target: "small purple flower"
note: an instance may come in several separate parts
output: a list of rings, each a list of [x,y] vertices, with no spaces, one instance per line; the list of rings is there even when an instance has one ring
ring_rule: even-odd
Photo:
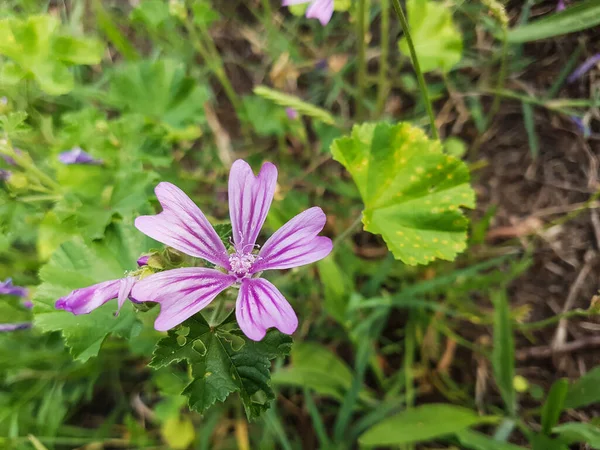
[[[571,119],[573,122],[577,127],[582,134],[585,139],[589,138],[591,134],[591,130],[589,126],[586,124],[584,120],[580,118],[575,116],[571,116]]]
[[[66,165],[79,164],[88,165],[92,165],[101,164],[102,161],[94,158],[78,146],[70,150],[63,152],[59,154],[59,161]]]
[[[583,76],[597,64],[600,62],[600,52],[587,59],[579,66],[575,69],[567,79],[567,83],[572,83]]]
[[[154,189],[164,211],[156,215],[137,217],[135,226],[145,234],[162,243],[191,256],[204,259],[223,270],[191,267],[169,270],[152,275],[136,283],[131,294],[134,299],[161,303],[161,311],[155,323],[156,330],[165,331],[178,325],[210,304],[220,292],[234,285],[240,289],[236,303],[236,318],[241,329],[250,339],[258,341],[264,337],[268,328],[273,327],[286,334],[291,334],[297,329],[298,319],[291,306],[273,284],[266,280],[258,277],[263,270],[287,269],[312,263],[325,257],[333,250],[330,238],[318,236],[325,224],[326,218],[321,208],[313,207],[294,217],[270,237],[259,251],[255,252],[257,238],[264,223],[274,195],[277,179],[277,169],[272,163],[265,163],[257,177],[245,161],[238,160],[232,165],[229,181],[229,202],[234,248],[229,254],[223,243],[202,212],[183,191],[172,184],[163,182]]]
[[[288,107],[288,108],[285,109],[288,119],[292,120],[296,120],[297,119],[299,115],[297,111],[293,108]]]
[[[149,255],[143,255],[138,258],[137,263],[138,267],[142,267],[148,265]]]
[[[32,309],[34,305],[32,301],[27,299],[21,302],[22,306],[28,309]]]
[[[121,279],[107,281],[87,287],[76,290],[56,301],[55,307],[72,313],[76,315],[87,314],[111,300],[117,298],[118,300],[118,310],[120,310],[124,303],[130,295],[133,286],[136,280],[134,277],[126,277]]]
[[[10,332],[20,330],[28,329],[32,327],[32,323],[30,322],[26,322],[22,323],[16,323],[0,324],[0,332]]]
[[[8,277],[4,282],[0,282],[0,295],[11,295],[21,297],[28,297],[28,292],[27,288],[13,285],[12,279]]]
[[[311,3],[308,8],[306,12],[306,18],[314,18],[318,19],[323,26],[327,25],[331,19],[334,9],[334,0],[283,0],[283,6],[290,6],[294,5],[307,3]]]
[[[556,7],[556,11],[558,12],[562,11],[566,9],[566,6],[564,0],[559,0]]]
[[[12,174],[12,172],[4,169],[0,169],[0,181],[8,181]]]

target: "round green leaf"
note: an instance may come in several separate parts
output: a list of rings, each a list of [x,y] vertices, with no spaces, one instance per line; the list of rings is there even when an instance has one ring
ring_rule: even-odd
[[[351,174],[358,188],[364,203],[363,222],[366,231],[381,235],[396,258],[410,265],[425,264],[437,259],[453,260],[466,246],[468,220],[463,215],[461,207],[473,208],[475,204],[475,195],[469,183],[469,170],[464,162],[443,153],[439,142],[429,140],[422,130],[407,123],[401,123],[396,125],[367,123],[355,126],[350,137],[338,138],[331,147],[334,158],[346,167]]]

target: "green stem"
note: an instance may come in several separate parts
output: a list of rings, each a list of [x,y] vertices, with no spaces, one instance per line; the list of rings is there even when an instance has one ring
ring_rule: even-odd
[[[503,90],[505,82],[507,69],[508,41],[508,29],[504,27],[503,32],[503,41],[501,57],[501,63],[497,81],[496,84],[496,90],[499,91]],[[494,117],[498,111],[500,106],[501,96],[499,93],[496,93],[486,121],[488,127],[489,127]]]
[[[376,108],[377,113],[379,117],[383,113],[385,106],[385,102],[389,92],[389,84],[387,76],[388,68],[389,47],[390,41],[389,37],[390,31],[390,13],[389,0],[381,0],[381,53],[379,67],[378,88],[379,86]]]
[[[338,244],[342,242],[354,232],[357,227],[359,227],[362,221],[362,213],[361,213],[346,230],[343,231],[338,237],[334,239],[333,244],[334,247],[338,245]]]
[[[219,53],[206,29],[200,28],[200,36],[197,32],[193,23],[187,18],[184,23],[186,29],[192,41],[194,47],[204,60],[223,88],[226,95],[232,104],[239,118],[242,110],[242,105],[229,79],[226,74],[222,60]]]
[[[366,60],[366,41],[365,43],[367,26],[366,11],[366,6],[367,0],[359,0],[358,4],[357,21],[358,49],[358,53],[357,88],[357,94],[356,115],[359,121],[362,120],[364,107],[363,103],[366,80],[367,65]]]
[[[411,59],[416,73],[419,86],[427,112],[431,126],[431,133],[434,139],[438,141],[439,137],[435,122],[435,118],[431,101],[428,92],[426,83],[422,72],[420,66],[412,38],[410,33],[409,26],[401,6],[399,0],[392,0],[393,6],[407,41],[411,56]]]

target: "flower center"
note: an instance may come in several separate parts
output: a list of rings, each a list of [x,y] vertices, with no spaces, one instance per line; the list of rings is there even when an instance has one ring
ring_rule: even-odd
[[[229,255],[229,260],[231,268],[231,273],[236,275],[239,279],[245,277],[255,261],[257,257],[250,253],[241,253],[237,252]]]

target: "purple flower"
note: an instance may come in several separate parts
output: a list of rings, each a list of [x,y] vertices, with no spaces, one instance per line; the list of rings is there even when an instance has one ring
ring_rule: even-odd
[[[68,295],[57,300],[55,304],[56,308],[71,312],[76,315],[87,314],[111,300],[117,298],[118,300],[118,309],[120,310],[126,300],[129,296],[136,280],[133,276],[120,279],[107,281],[87,287],[75,290]]]
[[[142,267],[148,265],[149,255],[143,255],[138,258],[137,263],[138,267]]]
[[[21,297],[28,297],[28,292],[27,288],[19,286],[14,286],[10,277],[3,282],[0,282],[0,295],[11,295]]]
[[[263,270],[287,269],[315,262],[327,256],[333,250],[330,238],[318,236],[325,224],[326,218],[321,208],[313,207],[294,217],[270,237],[259,252],[254,252],[257,238],[266,218],[276,188],[277,170],[273,164],[265,163],[257,177],[246,162],[239,160],[232,165],[229,181],[229,202],[234,248],[229,254],[223,243],[202,212],[182,190],[167,182],[160,183],[154,190],[164,210],[159,215],[137,217],[135,224],[138,229],[154,239],[191,256],[204,259],[223,270],[196,267],[175,269],[152,275],[136,283],[131,294],[135,299],[160,303],[161,311],[155,323],[155,329],[165,331],[178,325],[204,308],[221,292],[231,286],[240,287],[236,303],[236,318],[241,329],[251,340],[261,340],[269,327],[275,327],[285,334],[292,334],[297,328],[298,320],[291,306],[273,284],[258,277]]]
[[[566,9],[566,6],[564,0],[560,0],[557,2],[556,11],[558,12],[562,11]]]
[[[308,8],[306,12],[306,18],[315,18],[319,20],[323,26],[327,25],[331,19],[334,9],[334,0],[283,0],[283,6],[290,6],[294,5],[307,3],[311,3]]]
[[[598,63],[600,62],[600,52],[586,59],[579,67],[577,67],[567,79],[567,83],[572,83],[583,76],[590,70]]]
[[[23,322],[25,323],[4,324],[0,324],[0,332],[8,332],[26,329],[28,329],[32,327],[32,323],[28,322]]]
[[[90,165],[101,164],[102,161],[94,158],[86,152],[77,146],[70,150],[63,152],[59,154],[59,161],[65,165],[80,164],[85,164]]]
[[[21,302],[22,306],[28,309],[32,309],[34,305],[32,301],[27,299],[28,300],[24,300]]]
[[[0,181],[6,181],[11,177],[12,173],[13,172],[4,169],[0,169]]]
[[[298,118],[298,112],[294,108],[288,107],[285,110],[287,116],[289,120],[294,120]]]

